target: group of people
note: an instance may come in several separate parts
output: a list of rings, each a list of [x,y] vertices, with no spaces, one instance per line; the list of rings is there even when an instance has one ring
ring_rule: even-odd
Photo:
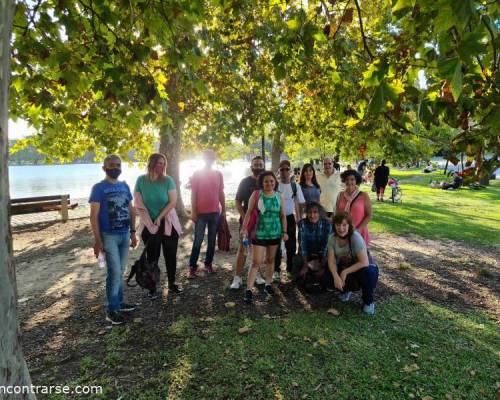
[[[278,177],[271,171],[266,171],[263,158],[256,156],[251,161],[251,174],[240,182],[236,196],[236,208],[240,217],[240,239],[236,259],[235,274],[230,288],[242,289],[245,262],[250,249],[252,254],[244,295],[244,302],[252,303],[254,285],[264,285],[264,293],[274,295],[273,283],[281,280],[282,242],[286,256],[286,271],[297,284],[306,286],[312,284],[327,290],[339,289],[341,301],[349,301],[353,290],[362,289],[363,309],[368,315],[375,312],[373,294],[378,277],[378,268],[371,258],[368,249],[369,241],[368,224],[372,215],[371,203],[368,194],[358,189],[362,179],[357,171],[349,169],[340,174],[338,160],[325,157],[322,171],[317,175],[313,164],[305,164],[300,173],[300,179],[293,179],[290,161],[284,160],[279,164]],[[128,185],[118,179],[121,172],[121,159],[115,155],[106,156],[102,167],[106,175],[105,179],[93,186],[89,201],[91,225],[94,237],[94,252],[96,257],[104,255],[107,266],[106,291],[106,320],[113,324],[122,324],[125,320],[123,313],[133,311],[136,307],[123,301],[123,274],[127,264],[129,246],[137,247],[136,219],[138,215],[140,236],[146,248],[148,262],[158,262],[163,248],[169,291],[180,294],[181,289],[176,282],[178,240],[183,230],[175,209],[178,195],[174,180],[166,173],[167,161],[164,155],[156,153],[149,157],[146,174],[138,178],[132,194]],[[220,220],[226,213],[223,175],[212,167],[217,157],[213,151],[207,149],[204,153],[205,167],[193,174],[191,181],[191,218],[194,223],[194,235],[187,278],[196,280],[201,246],[207,229],[207,248],[203,265],[207,273],[215,273],[213,263],[217,230]],[[150,291],[149,298],[154,299],[158,297],[156,291]],[[260,273],[264,263],[266,273]]]

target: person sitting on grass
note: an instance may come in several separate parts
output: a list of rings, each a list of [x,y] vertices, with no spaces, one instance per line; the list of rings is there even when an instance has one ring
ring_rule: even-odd
[[[361,235],[355,230],[351,219],[348,214],[338,214],[332,218],[333,234],[330,238],[328,244],[328,269],[325,274],[325,283],[331,286],[332,282],[335,288],[341,291],[340,300],[348,303],[353,291],[361,289],[363,302],[363,311],[367,314],[371,315],[375,314],[374,292],[378,279],[379,272],[376,264],[370,263],[366,245]]]
[[[294,266],[293,278],[296,282],[307,290],[312,285],[317,285],[322,287],[323,276],[327,265],[327,244],[332,231],[331,222],[325,218],[325,212],[319,203],[311,202],[306,205],[305,213],[307,217],[299,222],[300,249],[299,254],[296,258],[297,262]]]
[[[463,180],[463,178],[459,176],[460,175],[456,172],[454,172],[453,175],[453,182],[451,183],[447,182],[443,182],[440,187],[444,190],[453,189],[458,189],[462,186]]]

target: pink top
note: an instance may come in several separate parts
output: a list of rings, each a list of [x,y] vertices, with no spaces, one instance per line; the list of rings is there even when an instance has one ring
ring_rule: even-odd
[[[140,219],[139,234],[141,233],[145,227],[151,234],[156,234],[158,231],[158,226],[154,224],[147,209],[144,204],[141,194],[138,192],[134,192],[134,201],[135,209]],[[175,208],[174,208],[169,211],[169,213],[164,217],[165,221],[165,229],[164,234],[167,236],[171,236],[172,232],[172,226],[177,232],[180,236],[182,232],[182,228],[177,214]]]
[[[191,180],[191,190],[195,197],[196,205],[196,212],[200,214],[220,212],[219,202],[220,204],[220,192],[224,189],[223,176],[219,171],[213,170],[201,170],[194,173]]]
[[[365,211],[365,197],[363,196],[363,192],[351,203],[349,214],[351,216],[354,226],[357,227],[366,216]],[[342,191],[338,198],[337,206],[340,213],[343,213],[345,209],[347,204],[347,200]],[[368,246],[370,239],[369,233],[367,227],[359,229],[356,228],[361,235],[365,241],[366,245]]]

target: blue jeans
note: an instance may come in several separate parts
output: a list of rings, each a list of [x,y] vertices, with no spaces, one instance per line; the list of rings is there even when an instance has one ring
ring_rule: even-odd
[[[116,311],[121,308],[123,301],[123,274],[127,265],[130,242],[130,233],[111,233],[101,232],[101,235],[106,258],[107,269],[106,288],[106,299],[107,297],[106,307],[108,312]]]
[[[353,273],[347,275],[343,293],[350,291],[356,291],[361,287],[363,304],[369,305],[374,302],[374,293],[378,280],[379,272],[377,264],[370,264],[366,267],[364,267]],[[324,284],[329,286],[333,285],[333,277],[328,267],[326,268],[324,276]]]
[[[205,214],[199,214],[195,226],[195,234],[190,257],[189,264],[190,267],[196,269],[199,256],[205,232],[205,229],[208,225],[208,238],[207,249],[205,259],[205,265],[211,265],[213,260],[215,251],[216,237],[220,213],[207,213]]]

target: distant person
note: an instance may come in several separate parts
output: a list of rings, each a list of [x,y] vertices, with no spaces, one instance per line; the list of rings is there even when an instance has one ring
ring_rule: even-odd
[[[285,203],[283,197],[277,190],[277,180],[274,174],[270,171],[264,171],[259,176],[259,190],[254,192],[250,197],[247,211],[242,226],[241,235],[244,239],[249,238],[253,246],[252,263],[247,280],[247,288],[244,295],[244,301],[250,304],[253,300],[253,295],[252,291],[258,271],[265,258],[266,263],[265,280],[265,285],[264,290],[269,295],[274,295],[274,290],[272,286],[276,252],[278,250],[282,240],[287,241],[287,219],[285,215]],[[258,216],[253,227],[249,226],[256,208]]]
[[[286,255],[287,272],[292,273],[293,265],[292,261],[296,253],[296,227],[297,223],[301,218],[302,212],[302,208],[305,204],[305,200],[302,191],[301,186],[295,182],[291,182],[290,176],[291,168],[291,163],[287,160],[281,160],[279,167],[280,175],[278,189],[284,200],[284,208],[287,221],[287,232],[288,239],[285,243]],[[281,251],[279,251],[275,258],[275,266],[273,278],[276,281],[280,281],[281,263]]]
[[[312,202],[319,203],[321,192],[320,186],[317,181],[316,174],[315,170],[312,164],[306,163],[303,167],[300,176],[300,185],[306,204]]]
[[[175,183],[172,177],[166,174],[167,162],[165,155],[156,152],[149,157],[147,165],[147,173],[138,177],[134,191],[134,199],[137,212],[140,218],[140,226],[142,240],[147,248],[147,258],[148,262],[158,263],[163,247],[163,254],[166,268],[169,292],[180,293],[181,290],[176,283],[177,251],[179,236],[183,231],[175,209],[178,195]],[[158,298],[156,291],[151,291],[149,295],[150,299]]]
[[[94,240],[94,253],[97,258],[102,252],[105,257],[107,267],[106,290],[106,320],[113,325],[123,324],[125,319],[122,313],[135,310],[135,306],[123,302],[123,274],[127,265],[129,246],[137,247],[137,237],[135,229],[136,224],[131,192],[128,185],[124,182],[117,180],[121,173],[121,159],[116,155],[108,155],[104,160],[102,168],[106,175],[104,180],[94,185],[89,199],[90,207],[90,219]]]
[[[339,172],[340,172],[341,166],[339,160],[339,156],[337,155],[335,155],[333,161],[333,165],[334,169],[335,169]]]
[[[252,175],[248,176],[241,181],[238,187],[235,199],[235,204],[240,217],[239,221],[240,225],[240,231],[246,213],[248,209],[249,200],[254,191],[259,188],[259,176],[264,170],[264,159],[260,156],[256,156],[251,161],[251,167]],[[243,239],[240,234],[240,240],[237,255],[235,273],[233,280],[230,286],[231,289],[240,289],[242,286],[242,277],[247,254],[249,248],[252,243],[248,243],[248,246],[244,246],[242,241]],[[259,272],[257,272],[255,282],[257,285],[261,285],[265,284],[265,280],[261,276]]]
[[[434,168],[431,162],[429,161],[427,165],[424,169],[423,172],[426,173],[430,173],[434,171]]]
[[[463,182],[463,178],[461,177],[460,177],[459,173],[455,172],[453,174],[453,181],[452,183],[444,182],[441,184],[441,188],[444,190],[453,189],[458,189],[462,186]]]
[[[374,173],[375,183],[377,195],[377,201],[384,202],[384,195],[385,189],[387,185],[390,172],[389,167],[386,166],[386,161],[387,160],[383,159],[380,165],[376,168]]]
[[[221,213],[225,216],[226,211],[225,202],[224,185],[222,173],[212,169],[214,163],[216,159],[216,153],[212,150],[206,150],[203,154],[205,165],[203,169],[195,172],[192,177],[191,184],[191,208],[192,206],[191,218],[195,225],[194,239],[189,262],[189,268],[188,279],[193,279],[197,277],[197,263],[206,228],[208,227],[207,247],[204,264],[207,273],[211,274],[215,272],[212,264],[215,252],[216,238],[219,218]]]
[[[325,280],[330,285],[332,285],[341,292],[340,299],[343,303],[349,301],[353,291],[361,289],[362,293],[363,307],[363,312],[370,315],[375,314],[374,292],[378,279],[379,272],[376,264],[370,263],[365,242],[362,237],[354,228],[351,218],[346,214],[339,214],[332,218],[333,234],[328,241],[328,269]]]
[[[366,169],[368,164],[368,160],[366,159],[364,159],[358,164],[357,171],[361,177],[363,177],[365,173],[365,169]]]
[[[332,158],[326,157],[323,161],[323,172],[317,175],[317,179],[318,183],[321,188],[320,204],[321,204],[327,214],[328,218],[332,216],[335,210],[335,206],[338,196],[342,189],[342,186],[339,172],[334,169],[334,163]]]
[[[338,198],[335,215],[346,213],[351,217],[355,228],[365,241],[367,247],[369,244],[370,238],[368,230],[368,224],[372,217],[372,211],[371,202],[368,194],[359,190],[359,186],[361,183],[361,177],[357,171],[351,170],[346,170],[341,174],[342,181],[345,185],[345,190],[341,192]]]
[[[332,232],[332,227],[323,210],[320,204],[316,202],[310,202],[306,204],[305,218],[299,222],[300,241],[299,250],[300,257],[302,261],[302,265],[294,265],[294,278],[297,283],[307,289],[309,284],[322,284],[325,271],[327,267],[327,246],[329,238]]]

